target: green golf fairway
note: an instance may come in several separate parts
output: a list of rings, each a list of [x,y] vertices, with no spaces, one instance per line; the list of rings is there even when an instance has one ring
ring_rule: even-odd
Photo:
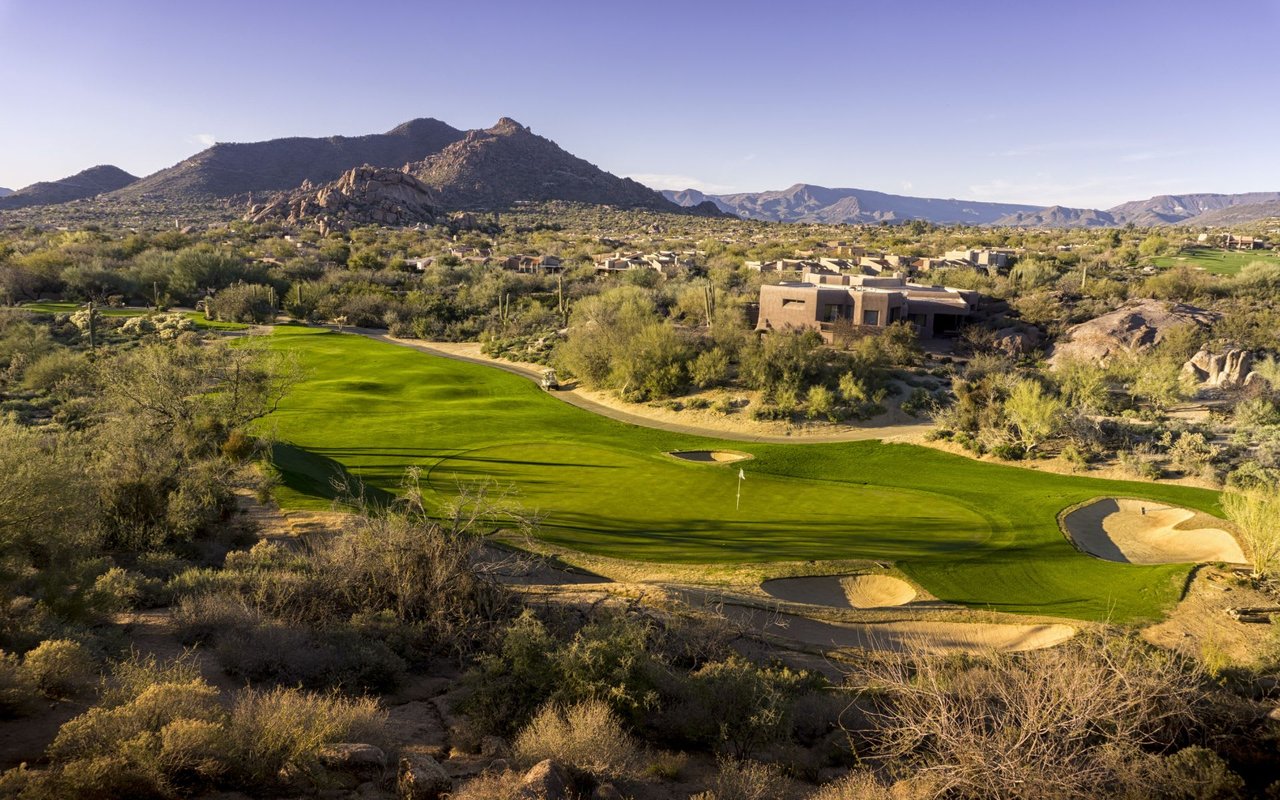
[[[516,488],[521,505],[541,514],[541,537],[567,547],[617,553],[621,547],[638,560],[708,561],[708,551],[731,560],[793,560],[797,558],[845,558],[851,548],[866,558],[895,559],[911,556],[933,556],[977,546],[991,534],[991,525],[976,511],[943,496],[911,489],[819,483],[755,474],[743,482],[741,504],[737,507],[738,469],[685,463],[659,453],[641,457],[624,451],[588,446],[537,442],[482,448],[443,459],[429,472],[429,485],[440,494],[449,494],[462,484],[487,479]]]
[[[1166,268],[1185,266],[1204,270],[1210,273],[1225,275],[1235,275],[1244,267],[1252,263],[1280,264],[1280,256],[1273,250],[1227,251],[1208,248],[1195,248],[1177,255],[1160,257],[1152,259],[1155,265]]]
[[[560,402],[526,379],[495,368],[447,359],[349,334],[284,325],[270,338],[271,346],[297,352],[309,376],[262,425],[282,443],[274,459],[283,479],[276,496],[285,508],[324,508],[332,501],[334,478],[344,473],[363,481],[370,495],[386,497],[396,492],[407,468],[420,467],[429,502],[455,497],[460,485],[486,481],[514,489],[518,503],[544,518],[539,536],[560,545],[600,555],[654,562],[710,563],[848,559],[889,559],[942,600],[1004,611],[1127,623],[1157,618],[1179,598],[1191,566],[1136,566],[1093,559],[1073,549],[1058,529],[1057,514],[1065,508],[1098,496],[1136,496],[1216,513],[1217,493],[1186,487],[1074,477],[985,463],[923,447],[872,441],[807,445],[730,442],[623,424]],[[724,465],[680,461],[665,454],[672,450],[729,449],[751,453],[755,459]],[[740,467],[745,472],[740,509],[734,509]]]

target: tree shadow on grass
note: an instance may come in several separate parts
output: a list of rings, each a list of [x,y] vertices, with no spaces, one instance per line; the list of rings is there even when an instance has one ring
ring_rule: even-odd
[[[354,499],[351,494],[362,495],[365,503],[373,507],[388,507],[395,498],[390,492],[364,482],[345,468],[339,461],[289,443],[277,443],[272,446],[271,463],[279,473],[282,485],[299,494],[348,504]]]

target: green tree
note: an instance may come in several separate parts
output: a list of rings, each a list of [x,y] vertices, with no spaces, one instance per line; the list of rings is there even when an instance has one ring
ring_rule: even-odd
[[[815,419],[819,417],[824,417],[834,422],[835,393],[821,384],[810,386],[806,396],[806,414],[809,419]]]
[[[1016,440],[1029,453],[1033,452],[1038,446],[1061,430],[1067,406],[1061,399],[1047,392],[1039,381],[1028,378],[1017,381],[1012,388],[1004,405],[1004,412],[1015,433]]]

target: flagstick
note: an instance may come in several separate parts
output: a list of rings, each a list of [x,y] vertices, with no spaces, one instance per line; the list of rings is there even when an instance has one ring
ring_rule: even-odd
[[[740,510],[741,486],[745,477],[743,472],[740,468],[739,473],[739,478],[737,484],[737,493],[735,505],[735,511]]]

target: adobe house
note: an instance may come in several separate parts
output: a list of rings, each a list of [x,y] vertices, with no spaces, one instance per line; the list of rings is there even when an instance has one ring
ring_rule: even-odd
[[[867,328],[883,328],[900,320],[912,321],[923,339],[954,335],[974,309],[975,293],[943,287],[909,283],[904,276],[835,275],[804,272],[801,281],[762,285],[760,291],[759,316],[756,329],[761,331],[808,328],[818,330],[828,343],[833,342],[836,325],[850,324]]]

